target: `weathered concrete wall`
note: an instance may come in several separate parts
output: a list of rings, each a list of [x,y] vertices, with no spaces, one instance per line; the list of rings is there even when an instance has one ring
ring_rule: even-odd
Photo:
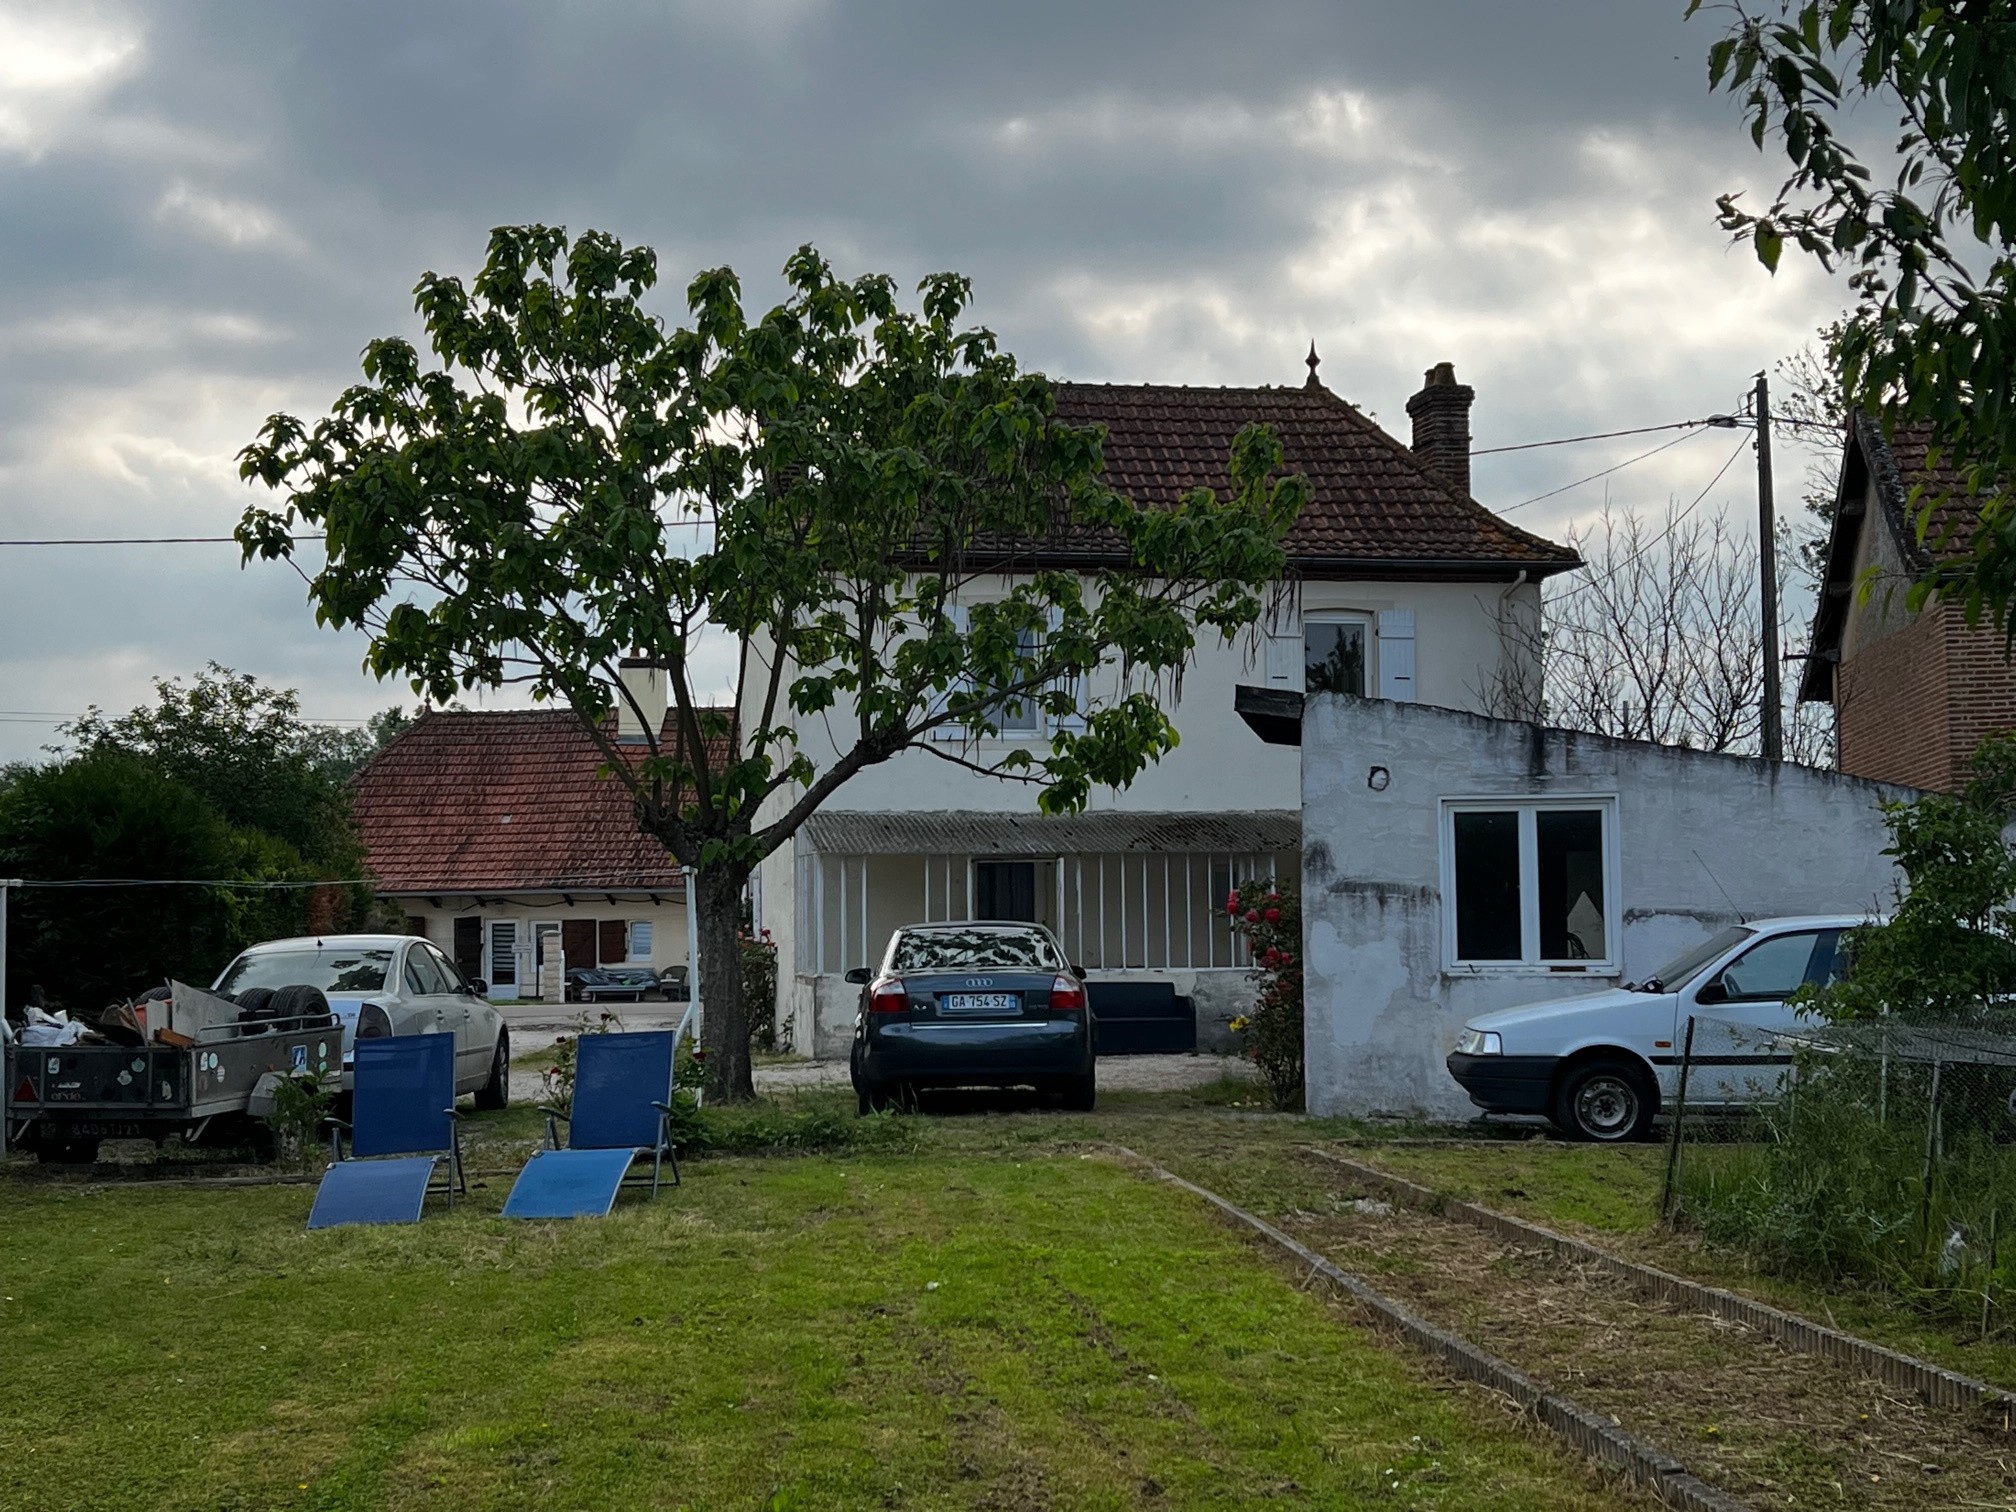
[[[1326,695],[1309,698],[1303,723],[1304,928],[1308,1105],[1316,1114],[1389,1113],[1466,1116],[1475,1111],[1442,1064],[1465,1020],[1481,1012],[1599,989],[1650,971],[1685,947],[1743,916],[1868,911],[1888,905],[1895,881],[1878,803],[1906,791],[1812,769],[1608,739],[1422,706]],[[1622,929],[1619,969],[1601,976],[1516,966],[1451,969],[1445,958],[1441,826],[1444,799],[1613,798],[1619,863],[1609,879]],[[1383,792],[1367,784],[1374,766],[1391,774]]]

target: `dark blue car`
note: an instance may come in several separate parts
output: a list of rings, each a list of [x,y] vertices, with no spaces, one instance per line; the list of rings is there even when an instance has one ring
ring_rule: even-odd
[[[1082,973],[1070,964],[1054,935],[1039,924],[982,921],[912,925],[894,932],[879,968],[855,968],[846,977],[863,988],[850,1067],[861,1113],[875,1112],[920,1087],[1026,1086],[1061,1095],[1067,1107],[1090,1111],[1096,1100],[1094,1029]]]

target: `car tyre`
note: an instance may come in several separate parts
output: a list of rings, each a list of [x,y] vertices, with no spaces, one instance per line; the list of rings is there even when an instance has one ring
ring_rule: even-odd
[[[508,1034],[500,1031],[495,1050],[489,1079],[474,1095],[474,1107],[480,1111],[497,1111],[505,1109],[509,1102],[509,1077],[510,1055]]]
[[[1657,1101],[1657,1087],[1643,1069],[1619,1057],[1602,1057],[1572,1065],[1558,1088],[1551,1117],[1556,1127],[1571,1139],[1588,1142],[1621,1143],[1645,1138],[1650,1134]]]
[[[1069,1111],[1082,1112],[1095,1112],[1097,1097],[1097,1078],[1095,1069],[1090,1070],[1081,1077],[1074,1078],[1064,1085],[1062,1100],[1064,1108]]]
[[[310,985],[288,985],[274,991],[267,1005],[274,1019],[289,1020],[298,1018],[327,1017],[330,1011],[326,996],[321,989]]]
[[[865,1082],[857,1085],[857,1115],[862,1116],[888,1111],[897,1106],[899,1101],[899,1092],[897,1088],[881,1083]]]

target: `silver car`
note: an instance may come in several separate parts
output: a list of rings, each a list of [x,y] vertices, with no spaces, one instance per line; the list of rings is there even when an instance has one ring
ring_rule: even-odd
[[[343,1087],[349,1087],[356,1038],[443,1032],[456,1036],[456,1092],[474,1094],[478,1109],[501,1109],[507,1105],[510,1054],[508,1033],[502,1015],[481,996],[485,983],[466,980],[449,958],[430,942],[413,936],[360,934],[297,938],[260,943],[245,950],[220,974],[212,990],[243,1001],[245,993],[262,988],[273,994],[274,1008],[300,1003],[307,988],[319,992],[342,1025]]]

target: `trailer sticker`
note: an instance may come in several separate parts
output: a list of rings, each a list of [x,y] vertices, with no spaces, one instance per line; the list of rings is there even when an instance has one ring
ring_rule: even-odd
[[[122,1087],[130,1086],[133,1079],[131,1071],[121,1069],[116,1079],[118,1084]]]
[[[292,1055],[293,1069],[304,1072],[307,1068],[307,1048],[305,1044],[292,1046]]]

